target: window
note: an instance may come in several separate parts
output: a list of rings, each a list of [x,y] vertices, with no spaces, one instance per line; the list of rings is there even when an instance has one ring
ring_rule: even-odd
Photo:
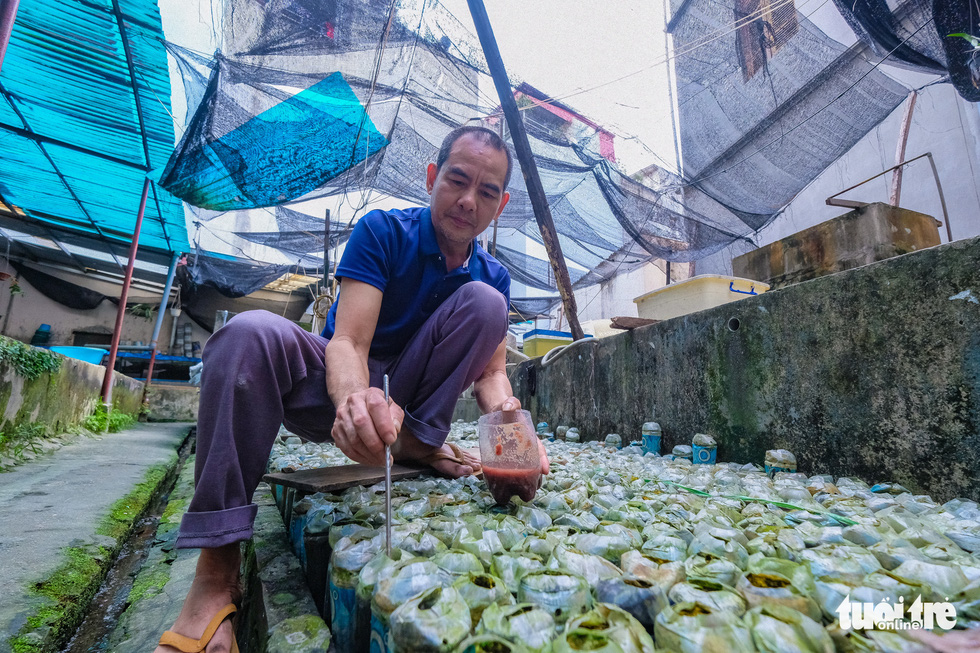
[[[735,0],[735,18],[739,25],[736,34],[736,48],[743,77],[746,82],[760,70],[766,68],[768,61],[799,29],[793,0]]]

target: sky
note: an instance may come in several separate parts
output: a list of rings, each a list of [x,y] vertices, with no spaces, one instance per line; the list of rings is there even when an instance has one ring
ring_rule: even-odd
[[[655,161],[651,150],[669,163],[674,164],[673,133],[668,85],[664,9],[662,0],[650,2],[588,2],[581,0],[490,0],[485,3],[505,66],[513,82],[523,81],[552,96],[616,134],[616,153],[625,170],[631,173]],[[208,54],[219,47],[221,0],[160,0],[164,32],[169,41]],[[475,33],[466,0],[440,0],[443,6]],[[185,111],[182,88],[174,84],[174,115],[181,119]],[[171,59],[171,79],[179,80],[179,73]],[[492,86],[484,90],[489,97],[497,97]]]

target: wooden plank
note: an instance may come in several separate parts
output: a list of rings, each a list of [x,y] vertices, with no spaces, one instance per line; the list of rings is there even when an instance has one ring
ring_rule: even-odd
[[[611,328],[626,330],[631,330],[643,326],[659,323],[661,320],[657,320],[642,318],[638,318],[626,316],[618,316],[611,319]]]
[[[308,470],[301,470],[290,473],[274,473],[264,475],[263,480],[268,483],[295,489],[304,494],[311,494],[319,492],[335,492],[359,485],[372,485],[385,480],[385,470],[383,466],[368,466],[357,464],[337,466]],[[427,466],[413,466],[394,463],[392,467],[392,481],[418,477],[424,473],[433,473],[432,468]]]

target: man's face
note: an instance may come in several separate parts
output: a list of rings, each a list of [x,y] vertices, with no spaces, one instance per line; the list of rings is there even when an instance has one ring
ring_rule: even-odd
[[[427,170],[427,189],[431,195],[430,206],[433,224],[440,247],[445,253],[466,246],[500,214],[509,199],[509,194],[503,189],[508,164],[505,151],[497,150],[474,134],[464,134],[453,144],[448,157],[440,169],[431,163]]]

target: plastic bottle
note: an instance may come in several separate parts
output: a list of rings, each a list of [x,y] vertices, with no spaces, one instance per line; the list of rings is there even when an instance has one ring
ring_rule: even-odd
[[[642,438],[642,446],[645,453],[653,453],[659,455],[660,451],[662,432],[660,425],[656,422],[649,421],[643,424],[641,428]]]
[[[674,457],[674,459],[686,459],[692,462],[693,455],[693,451],[691,445],[676,445],[672,450],[672,454]]]
[[[693,463],[698,464],[716,464],[717,443],[712,436],[698,432],[693,438],[692,445]]]
[[[786,472],[795,473],[797,470],[796,456],[787,450],[780,449],[768,450],[765,455],[764,466],[766,473],[771,476],[778,472]]]

